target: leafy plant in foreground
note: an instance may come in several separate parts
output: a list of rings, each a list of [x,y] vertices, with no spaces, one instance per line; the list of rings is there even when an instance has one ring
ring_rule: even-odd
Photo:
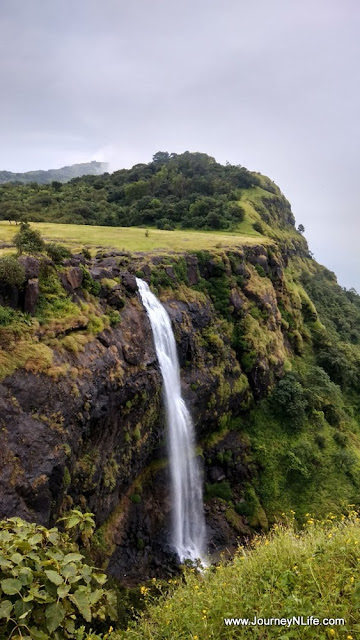
[[[42,526],[25,522],[20,518],[15,517],[0,522],[0,638],[43,640],[53,639],[60,640],[92,637],[86,634],[92,622],[116,618],[116,593],[103,587],[107,579],[105,574],[86,564],[76,544],[71,541],[67,533],[61,533],[57,528],[47,529]],[[73,519],[77,526],[82,524],[75,512],[69,516],[68,523]],[[84,523],[89,522],[85,517]]]

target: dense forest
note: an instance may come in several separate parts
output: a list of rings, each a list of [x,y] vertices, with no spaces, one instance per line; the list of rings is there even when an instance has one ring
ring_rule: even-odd
[[[239,202],[243,193],[257,188],[263,202],[259,201],[259,213],[264,216],[264,223],[277,224],[275,219],[270,220],[269,211],[273,208],[281,218],[281,225],[293,225],[294,221],[289,204],[272,181],[239,165],[222,165],[206,154],[185,152],[181,155],[158,151],[149,164],[138,164],[128,170],[122,169],[111,174],[89,175],[74,178],[66,184],[61,184],[59,177],[44,185],[37,184],[35,175],[31,183],[23,185],[8,183],[0,186],[0,220],[67,223],[114,226],[155,226],[161,229],[189,228],[200,229],[235,230],[244,217],[244,208]]]
[[[81,163],[63,167],[59,169],[41,170],[32,171],[21,173],[16,173],[4,170],[0,171],[0,184],[9,182],[16,183],[31,183],[35,182],[41,184],[49,184],[53,181],[57,181],[64,183],[74,178],[88,174],[95,175],[101,174],[105,171],[107,166],[106,163],[92,161],[88,163]]]

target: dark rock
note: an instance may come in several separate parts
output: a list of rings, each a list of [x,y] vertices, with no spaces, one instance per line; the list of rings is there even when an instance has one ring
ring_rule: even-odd
[[[122,282],[127,291],[131,293],[135,293],[138,289],[135,276],[134,275],[129,273],[130,272],[126,272],[121,274]]]
[[[73,259],[74,259],[78,260],[80,264],[84,265],[86,264],[86,260],[84,256],[85,255],[79,254],[73,254]]]
[[[241,297],[236,289],[232,289],[229,300],[231,305],[234,307],[234,311],[237,313],[241,312],[244,306],[244,301]]]
[[[166,266],[165,269],[165,273],[173,280],[175,280],[175,274],[172,266]]]
[[[226,478],[223,469],[220,467],[215,466],[210,469],[209,474],[210,480],[213,482],[219,482]]]
[[[70,286],[73,290],[80,288],[83,281],[83,272],[81,268],[79,267],[74,267],[67,270],[66,275],[67,280]]]
[[[187,272],[188,284],[191,286],[198,284],[199,280],[198,263],[197,257],[190,255],[186,257],[187,267]]]
[[[39,292],[39,282],[37,278],[32,279],[28,280],[25,290],[24,307],[24,311],[33,315],[35,312],[36,305],[38,300]]]
[[[5,293],[8,306],[15,310],[19,308],[20,304],[20,296],[19,291],[16,287],[11,285],[6,287],[6,291]]]
[[[119,267],[118,263],[114,257],[107,257],[100,262],[95,266],[98,268],[105,268],[110,270],[113,275],[118,275],[120,271],[120,267]]]
[[[111,291],[110,294],[107,299],[109,305],[113,307],[118,310],[123,308],[125,306],[125,302],[123,297],[122,297],[120,292],[117,290],[113,291]]]
[[[27,280],[35,278],[38,278],[40,271],[40,263],[38,259],[34,257],[30,256],[20,256],[19,261],[24,268],[25,272],[25,279]]]
[[[93,279],[96,280],[100,280],[104,278],[111,279],[112,277],[112,273],[110,269],[103,267],[92,267],[90,270],[90,274]]]

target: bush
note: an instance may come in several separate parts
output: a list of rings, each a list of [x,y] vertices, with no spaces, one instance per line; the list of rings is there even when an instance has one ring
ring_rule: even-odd
[[[24,268],[18,261],[15,256],[9,255],[0,258],[0,284],[9,285],[19,287],[24,283],[25,279],[25,272]]]
[[[91,274],[89,272],[85,267],[81,266],[83,273],[83,278],[82,287],[90,293],[95,296],[99,294],[101,287],[100,283],[92,278]]]
[[[19,254],[26,253],[36,253],[44,251],[45,247],[45,244],[41,236],[40,232],[31,228],[29,222],[21,222],[19,231],[14,237],[14,243],[17,249]]]
[[[57,264],[61,264],[64,259],[71,257],[71,253],[68,248],[60,244],[51,243],[46,246],[46,252],[50,259]]]
[[[254,221],[253,228],[254,230],[261,234],[264,234],[264,229],[261,223],[257,221],[255,223]]]
[[[224,481],[211,484],[206,483],[206,498],[208,499],[216,497],[220,498],[228,502],[232,500],[233,494],[230,485],[228,481],[224,480]]]
[[[270,401],[273,413],[277,416],[284,422],[289,423],[295,428],[299,428],[303,423],[305,419],[305,412],[308,403],[306,399],[304,389],[292,373],[287,373],[284,377],[278,384],[271,396]]]
[[[84,626],[84,638],[91,622],[95,620],[103,621],[107,618],[116,619],[116,597],[113,591],[104,589],[106,575],[86,564],[76,544],[71,541],[68,535],[55,528],[49,530],[42,526],[25,522],[20,518],[11,518],[0,523],[0,586],[1,592],[0,615],[0,634],[2,638],[26,638],[36,640],[44,640],[52,638],[80,638],[79,627]]]

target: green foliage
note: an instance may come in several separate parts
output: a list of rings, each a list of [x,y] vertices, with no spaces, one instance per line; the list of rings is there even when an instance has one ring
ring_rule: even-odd
[[[18,288],[22,286],[25,280],[25,272],[24,267],[20,264],[15,256],[10,255],[6,255],[0,258],[0,285],[9,285],[18,287]]]
[[[205,489],[205,493],[206,499],[216,498],[220,498],[228,502],[232,500],[233,496],[232,490],[228,481],[224,480],[225,481],[217,482],[213,484],[206,483]]]
[[[93,514],[89,512],[84,513],[77,509],[73,509],[63,517],[58,520],[58,522],[63,522],[65,530],[70,533],[74,541],[80,537],[84,546],[89,546],[89,541],[94,531],[95,526],[95,522],[93,518]]]
[[[287,373],[278,383],[271,396],[270,401],[273,412],[277,416],[285,423],[289,429],[297,429],[303,425],[305,418],[305,411],[307,407],[307,402],[304,390],[300,383],[296,379],[293,374]]]
[[[60,533],[56,527],[49,530],[44,527],[26,522],[19,518],[11,518],[0,523],[0,631],[1,637],[26,638],[37,640],[64,638],[80,638],[79,629],[83,626],[88,632],[92,621],[104,622],[107,618],[116,619],[116,597],[114,592],[103,587],[107,579],[105,574],[86,564],[83,556],[67,534]]]
[[[21,222],[20,229],[14,237],[13,241],[15,246],[17,249],[19,254],[26,253],[30,253],[30,254],[42,252],[45,248],[45,244],[43,240],[39,231],[32,228],[28,222]]]
[[[16,313],[13,309],[6,307],[0,306],[0,326],[4,327],[9,326],[14,323],[14,322],[16,318]]]
[[[260,177],[241,166],[221,165],[205,154],[186,152],[182,154],[171,154],[165,163],[154,160],[148,164],[139,164],[128,170],[124,169],[111,174],[79,176],[62,186],[57,180],[67,180],[68,173],[58,178],[54,172],[44,176],[42,172],[33,172],[32,182],[28,184],[0,184],[0,219],[24,220],[25,213],[28,220],[113,226],[131,226],[156,227],[168,230],[180,227],[212,230],[234,229],[244,220],[245,212],[240,202],[241,190],[260,185]],[[53,183],[41,185],[34,182],[37,178]],[[88,174],[96,172],[88,170]],[[26,180],[24,173],[21,178]]]
[[[175,640],[212,638],[221,640],[251,637],[255,640],[271,640],[277,638],[289,640],[314,640],[335,638],[356,639],[360,628],[360,572],[358,559],[358,549],[360,542],[359,518],[354,515],[348,520],[335,519],[332,513],[325,522],[315,522],[310,516],[304,529],[298,531],[291,518],[288,525],[277,525],[267,536],[255,537],[251,546],[241,547],[231,562],[221,562],[198,573],[188,570],[183,581],[158,600],[148,595],[148,608],[138,620],[130,622],[127,630],[117,632],[117,638],[129,640]],[[251,632],[243,626],[226,626],[224,618],[247,618],[251,621],[256,618],[286,618],[315,616],[321,620],[325,618],[342,618],[346,621],[342,627],[331,624],[327,626],[280,626],[260,624],[251,626]]]
[[[80,269],[81,268],[83,272],[83,278],[82,287],[86,290],[93,295],[97,296],[101,288],[101,286],[99,282],[93,279],[89,271],[85,267],[81,265]]]
[[[46,246],[46,253],[55,264],[61,264],[65,258],[71,258],[71,253],[68,248],[60,244],[51,243]]]

